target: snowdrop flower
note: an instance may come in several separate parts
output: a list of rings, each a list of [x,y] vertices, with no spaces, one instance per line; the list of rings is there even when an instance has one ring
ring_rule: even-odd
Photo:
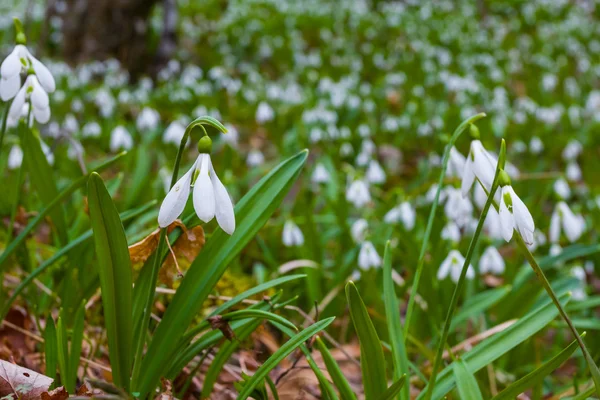
[[[556,243],[559,242],[561,230],[561,227],[570,242],[574,242],[578,240],[584,232],[586,227],[584,218],[579,214],[574,214],[567,204],[563,200],[556,205],[556,206],[551,218],[550,225],[549,238],[552,243]]]
[[[233,205],[226,188],[219,179],[213,167],[210,156],[212,148],[212,140],[207,136],[203,136],[198,143],[199,156],[188,171],[175,183],[165,198],[160,208],[158,219],[159,227],[164,228],[170,225],[184,210],[192,186],[193,188],[193,205],[198,218],[207,223],[215,217],[220,227],[227,233],[231,235],[235,229],[235,218]]]
[[[87,123],[83,126],[82,133],[83,137],[86,138],[95,138],[100,136],[101,134],[101,128],[100,126],[97,122],[94,121]]]
[[[579,156],[583,149],[583,147],[581,143],[575,139],[572,139],[563,150],[562,154],[563,160],[568,161],[573,160]]]
[[[121,149],[130,150],[133,146],[133,140],[130,134],[127,129],[122,126],[118,126],[111,131],[110,144],[110,149],[113,153]]]
[[[255,118],[257,122],[262,124],[263,123],[271,121],[274,119],[274,112],[272,108],[269,104],[265,102],[261,102],[258,107],[256,113]]]
[[[568,180],[573,181],[580,181],[582,177],[582,173],[580,168],[579,165],[576,160],[573,160],[568,163],[566,171],[566,176]]]
[[[263,153],[259,150],[258,149],[254,149],[249,152],[247,156],[246,163],[249,167],[255,167],[259,166],[263,164],[265,160]]]
[[[340,155],[343,157],[348,157],[354,154],[354,149],[351,144],[352,143],[344,142],[340,147]]]
[[[163,135],[163,143],[167,144],[171,143],[172,144],[179,145],[185,133],[185,127],[182,123],[178,121],[174,121],[168,126]]]
[[[533,154],[539,154],[543,151],[544,147],[544,145],[542,141],[539,137],[536,136],[531,139],[529,146],[530,152]]]
[[[364,241],[361,245],[358,257],[358,264],[359,268],[363,270],[367,270],[372,267],[377,268],[381,266],[382,260],[373,245],[370,241]]]
[[[363,242],[366,236],[366,232],[368,228],[368,224],[366,220],[361,218],[357,220],[352,224],[351,229],[351,235],[354,241],[358,243]]]
[[[449,276],[454,283],[457,283],[460,277],[462,269],[465,259],[462,255],[458,250],[451,250],[447,257],[442,263],[439,268],[437,275],[438,280],[442,280]],[[475,275],[474,270],[471,264],[469,264],[466,274],[466,279],[473,279]]]
[[[460,226],[464,226],[471,215],[473,211],[473,206],[470,200],[463,197],[461,193],[461,190],[452,188],[447,188],[446,193],[446,202],[444,210],[447,217],[455,222]]]
[[[3,101],[7,101],[16,95],[21,85],[21,72],[25,72],[31,67],[37,76],[39,83],[45,92],[50,93],[56,89],[54,78],[46,66],[45,66],[30,53],[24,43],[21,43],[16,45],[12,52],[6,58],[2,63],[0,67],[0,97]]]
[[[448,222],[444,227],[441,232],[441,237],[443,240],[447,240],[453,242],[459,242],[461,237],[461,234],[460,229],[456,223],[452,222]]]
[[[21,148],[17,145],[13,145],[9,153],[8,158],[8,168],[12,170],[17,169],[21,166],[23,158],[23,152]]]
[[[358,179],[351,182],[346,191],[346,198],[348,202],[352,203],[355,207],[359,208],[367,204],[371,201],[371,198],[368,185],[364,180]]]
[[[501,193],[501,198],[499,211],[500,219],[500,224],[504,239],[508,242],[512,237],[515,229],[520,233],[526,244],[533,244],[533,235],[535,228],[533,219],[527,207],[516,194],[510,184],[510,179],[505,171],[501,171],[500,177]]]
[[[160,121],[160,117],[159,113],[155,110],[149,107],[144,107],[138,115],[136,119],[136,126],[139,131],[143,131],[152,130],[156,129]]]
[[[311,177],[311,181],[314,183],[318,184],[327,183],[330,181],[330,174],[322,163],[318,163],[315,167],[315,168]]]
[[[485,221],[484,222],[484,226],[486,229],[488,236],[492,239],[503,239],[503,235],[501,226],[499,213],[492,207],[490,207]]]
[[[534,234],[534,240],[532,244],[528,245],[528,249],[529,248],[531,252],[533,252],[540,246],[541,246],[545,245],[547,241],[546,237],[541,231],[537,230],[536,230]]]
[[[21,114],[24,105],[27,101],[31,100],[33,118],[42,124],[48,122],[50,115],[49,98],[47,93],[40,83],[36,75],[29,75],[26,80],[23,86],[16,95],[10,107],[8,117],[9,119],[17,120]]]
[[[480,140],[476,139],[471,142],[470,150],[464,167],[462,178],[462,195],[465,197],[476,178],[479,180],[486,190],[490,190],[493,182],[496,166],[496,161],[483,146]],[[478,137],[478,129],[471,124],[471,132],[476,132],[473,137]]]
[[[366,172],[366,178],[370,183],[379,184],[386,182],[386,175],[383,169],[379,163],[375,160],[370,160],[368,168]]]
[[[453,146],[450,151],[450,155],[446,173],[447,177],[460,177],[463,173],[466,160],[464,156]]]
[[[409,202],[404,202],[399,205],[395,207],[388,211],[384,217],[384,222],[391,224],[401,222],[408,231],[412,230],[414,228],[416,220],[416,211]]]
[[[571,275],[580,281],[580,286],[576,288],[572,291],[572,296],[574,300],[580,301],[586,299],[587,295],[585,291],[586,283],[586,272],[584,268],[580,266],[575,266],[570,270]]]
[[[482,255],[479,261],[479,270],[481,274],[490,273],[496,275],[500,275],[504,273],[505,267],[505,263],[501,255],[497,249],[493,246],[488,246]]]
[[[571,191],[569,185],[563,178],[556,180],[553,186],[554,192],[562,199],[569,199],[571,195]]]
[[[302,232],[296,223],[290,220],[285,222],[283,229],[282,238],[283,243],[286,247],[301,246],[304,244],[304,237]]]
[[[222,137],[223,142],[230,144],[232,147],[236,147],[238,143],[239,135],[239,133],[237,129],[234,125],[230,124],[225,124],[225,126],[227,130],[227,134]]]

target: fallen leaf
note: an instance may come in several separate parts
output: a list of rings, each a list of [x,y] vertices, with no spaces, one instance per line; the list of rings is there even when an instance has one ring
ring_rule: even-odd
[[[31,400],[41,398],[42,394],[48,391],[49,386],[51,385],[53,380],[46,376],[3,360],[0,360],[0,398],[15,400]]]
[[[64,400],[66,399],[70,396],[64,387],[65,386],[61,386],[48,392],[45,392],[41,394],[41,399],[44,400]]]

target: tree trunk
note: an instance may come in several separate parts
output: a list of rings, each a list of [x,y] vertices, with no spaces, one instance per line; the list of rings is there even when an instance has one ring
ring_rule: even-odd
[[[160,0],[67,0],[67,9],[63,17],[63,54],[66,60],[72,63],[77,63],[90,60],[101,60],[109,58],[117,58],[134,79],[141,74],[157,71],[153,65],[158,59],[149,48],[149,16],[153,6]],[[162,50],[161,59],[172,55]],[[166,8],[164,13],[172,16],[170,22],[174,26],[173,17]],[[170,38],[173,43],[175,39],[174,27]],[[174,17],[176,22],[176,10]]]

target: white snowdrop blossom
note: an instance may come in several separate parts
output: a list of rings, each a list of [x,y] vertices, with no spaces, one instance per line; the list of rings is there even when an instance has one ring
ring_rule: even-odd
[[[380,267],[382,263],[382,260],[372,243],[369,241],[364,241],[361,245],[358,257],[358,264],[359,268],[363,270],[367,270],[373,267],[376,268]]]
[[[258,107],[256,113],[255,118],[257,122],[263,124],[261,123],[269,122],[273,120],[275,115],[273,109],[269,104],[265,102],[261,102]]]
[[[482,255],[479,261],[479,270],[482,275],[488,273],[496,275],[502,275],[505,270],[505,263],[501,255],[497,249],[493,246],[488,246]]]
[[[246,160],[246,164],[250,167],[256,167],[261,165],[264,164],[265,159],[263,154],[260,150],[256,149],[252,149],[248,154]]]
[[[571,196],[571,191],[569,185],[563,178],[556,180],[553,185],[553,189],[556,194],[562,199],[569,199]]]
[[[163,135],[163,143],[168,144],[179,145],[185,133],[185,126],[181,122],[177,121],[173,121],[166,129]]]
[[[116,126],[111,133],[110,142],[110,149],[113,153],[122,149],[126,150],[130,150],[133,146],[133,140],[130,134],[127,129],[122,126]]]
[[[572,276],[579,280],[580,285],[572,291],[572,295],[573,299],[579,301],[583,300],[587,298],[587,294],[585,290],[586,286],[586,272],[584,268],[578,265],[573,267],[570,272]]]
[[[492,239],[504,239],[501,226],[499,213],[492,207],[490,207],[485,221],[484,222],[484,226],[487,232],[488,236]]]
[[[386,213],[384,217],[384,222],[391,224],[401,222],[408,231],[412,230],[414,228],[416,220],[416,211],[413,207],[409,202],[404,202],[399,205],[393,208]]]
[[[209,149],[201,152],[191,167],[175,184],[164,199],[159,211],[158,222],[161,228],[167,227],[179,217],[184,209],[192,187],[193,191],[192,195],[194,208],[199,219],[207,223],[215,217],[220,227],[229,235],[233,234],[235,227],[235,218],[233,204],[225,187],[219,179],[212,165]],[[206,136],[201,139],[201,142],[212,144],[209,138]]]
[[[573,181],[580,181],[582,178],[582,172],[580,167],[576,160],[573,160],[568,163],[566,170],[566,176],[568,180]]]
[[[471,216],[473,211],[473,206],[470,200],[462,196],[461,190],[450,187],[445,189],[446,197],[446,202],[444,210],[447,217],[457,223],[460,228],[465,225],[467,221]]]
[[[47,93],[40,83],[38,79],[35,75],[29,75],[26,80],[25,83],[17,93],[9,109],[8,119],[18,120],[22,112],[24,105],[30,100],[32,107],[32,113],[35,120],[42,124],[48,122],[50,115],[49,97]]]
[[[511,185],[504,185],[501,190],[501,198],[499,211],[500,221],[503,237],[507,242],[511,240],[515,229],[520,233],[526,244],[533,244],[533,235],[535,228],[533,219],[527,207],[517,195],[514,191]]]
[[[7,164],[8,168],[12,170],[17,169],[21,166],[23,158],[23,152],[21,148],[17,145],[13,145],[9,153],[8,158],[8,162]]]
[[[532,154],[540,154],[544,149],[544,145],[542,141],[539,137],[535,136],[530,141],[529,145],[529,149]]]
[[[136,119],[136,126],[139,132],[140,131],[152,130],[156,129],[160,121],[160,114],[155,109],[148,107],[144,107],[138,115]]]
[[[21,85],[21,73],[26,71],[31,67],[37,76],[40,85],[46,93],[53,93],[56,87],[54,79],[48,68],[33,56],[24,44],[17,44],[13,50],[0,65],[0,97],[3,101],[7,101],[14,97],[18,92]]]
[[[450,276],[451,280],[455,283],[457,283],[460,277],[462,269],[465,259],[462,255],[458,250],[451,250],[445,260],[441,264],[438,270],[437,276],[438,280],[442,280]],[[471,264],[469,264],[466,274],[466,279],[473,279],[475,275],[474,270]]]
[[[575,139],[572,139],[563,150],[562,155],[563,159],[566,161],[570,161],[576,159],[582,151],[583,147],[581,143]]]
[[[365,180],[357,179],[350,183],[346,191],[346,197],[347,201],[351,203],[358,208],[362,207],[367,204],[371,201],[371,197],[368,185]]]
[[[290,220],[287,220],[284,225],[282,235],[282,240],[283,244],[287,247],[302,246],[304,243],[304,237],[302,232],[296,223]]]
[[[460,229],[457,224],[451,221],[450,220],[444,227],[441,232],[441,237],[443,240],[447,240],[453,242],[459,242],[461,237],[461,234]]]
[[[82,136],[85,138],[95,138],[100,136],[102,132],[101,126],[97,123],[97,122],[93,121],[85,124],[82,129]]]
[[[361,218],[361,219],[356,220],[352,225],[350,231],[351,229],[351,235],[354,241],[358,243],[362,242],[364,241],[366,236],[366,232],[368,228],[368,224],[366,220]]]
[[[563,200],[557,204],[551,217],[549,235],[550,242],[554,243],[558,243],[560,238],[561,230],[564,232],[570,243],[577,241],[584,232],[586,228],[585,219],[579,214],[575,214]]]
[[[315,168],[312,174],[311,179],[312,182],[318,184],[324,184],[329,182],[331,178],[330,179],[330,175],[328,171],[322,163],[318,163],[315,167]]]
[[[493,182],[496,166],[496,161],[484,147],[480,140],[472,140],[470,150],[465,163],[462,178],[462,184],[461,188],[463,196],[466,196],[476,177],[487,190],[490,190]]]
[[[386,182],[386,176],[385,172],[379,163],[375,160],[370,160],[366,173],[366,179],[371,183],[376,184],[380,184]]]
[[[450,151],[446,174],[449,177],[461,177],[464,171],[466,159],[457,149],[453,146]]]

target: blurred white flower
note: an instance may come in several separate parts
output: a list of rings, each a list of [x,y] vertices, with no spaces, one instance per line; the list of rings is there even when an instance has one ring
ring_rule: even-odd
[[[364,180],[358,179],[351,182],[346,191],[346,198],[348,202],[352,203],[355,207],[359,208],[367,204],[371,201],[371,197],[368,185]]]
[[[386,176],[385,172],[379,163],[375,160],[371,160],[367,169],[366,174],[366,178],[368,182],[375,184],[380,184],[386,182]]]
[[[361,245],[358,257],[358,264],[359,268],[363,270],[367,270],[372,267],[377,268],[381,266],[382,262],[381,258],[377,252],[373,245],[370,241],[364,241]]]
[[[489,191],[493,182],[496,166],[495,160],[483,146],[480,140],[473,140],[471,143],[470,151],[467,157],[464,168],[462,178],[462,195],[465,197],[476,178],[480,181],[487,191]]]
[[[259,166],[263,164],[265,160],[263,153],[259,150],[257,149],[253,149],[249,151],[249,152],[246,159],[246,164],[250,167],[255,167]]]
[[[449,276],[454,283],[457,283],[460,277],[463,265],[465,263],[465,259],[462,255],[458,250],[451,250],[445,260],[441,264],[438,270],[437,276],[438,280],[442,280]],[[474,270],[471,264],[469,264],[466,274],[466,279],[473,279],[475,275]]]
[[[576,160],[573,160],[568,163],[566,171],[566,176],[568,180],[573,181],[580,181],[582,177],[582,173],[578,163]]]
[[[563,150],[562,154],[563,160],[568,161],[573,160],[579,156],[583,149],[583,147],[580,142],[575,139],[572,139]]]
[[[17,93],[10,107],[8,117],[9,119],[18,120],[21,114],[24,105],[27,101],[31,101],[33,118],[42,124],[48,122],[50,115],[49,98],[47,93],[40,83],[35,75],[29,75],[26,80],[24,85]]]
[[[23,152],[21,148],[17,145],[13,145],[9,153],[8,158],[8,165],[7,163],[8,168],[12,170],[17,169],[21,166],[23,158]]]
[[[587,298],[587,294],[585,290],[587,282],[586,281],[586,272],[584,268],[580,266],[575,266],[570,270],[571,275],[580,281],[580,285],[572,291],[572,299],[579,301],[583,300]]]
[[[102,131],[100,125],[96,122],[94,121],[86,123],[83,127],[82,132],[82,136],[85,138],[93,138],[98,137],[100,136]]]
[[[235,216],[232,202],[226,189],[219,179],[212,165],[210,154],[200,153],[190,169],[179,179],[166,196],[161,205],[158,217],[158,223],[161,228],[167,227],[178,218],[184,209],[192,186],[193,186],[193,204],[197,216],[206,223],[212,220],[215,216],[220,227],[229,235],[233,234],[235,227]],[[191,181],[195,178],[195,182]]]
[[[225,126],[228,132],[224,135],[222,137],[223,142],[230,144],[231,146],[235,148],[237,146],[239,138],[239,133],[237,129],[234,125],[227,123]]]
[[[391,224],[401,222],[408,231],[412,230],[414,228],[416,220],[416,211],[409,202],[406,201],[388,211],[384,217],[384,222]]]
[[[33,69],[41,86],[46,93],[52,93],[55,89],[55,82],[53,77],[48,68],[33,56],[29,51],[25,45],[18,44],[2,63],[0,67],[0,97],[4,102],[16,96],[21,84],[20,72],[26,72],[29,67]]]
[[[357,220],[352,224],[351,229],[351,235],[354,241],[358,243],[364,241],[368,227],[368,224],[366,220],[361,218]]]
[[[479,261],[479,270],[481,274],[490,273],[496,275],[502,275],[505,270],[505,263],[501,255],[497,249],[493,246],[488,246],[482,255]]]
[[[511,185],[504,185],[501,190],[501,197],[499,213],[500,217],[500,223],[504,239],[508,242],[512,238],[515,228],[521,235],[525,243],[529,244],[533,243],[533,235],[535,228],[533,219],[527,207],[516,194]]]
[[[562,199],[566,200],[570,198],[571,196],[571,191],[569,185],[565,180],[561,178],[555,181],[553,187],[555,193]]]
[[[186,128],[181,122],[177,121],[173,121],[166,129],[163,135],[163,143],[168,144],[180,145],[182,139],[185,133]]]
[[[453,146],[450,151],[450,155],[446,172],[447,177],[461,177],[464,171],[465,165],[466,160],[464,156]]]
[[[110,142],[110,151],[115,152],[122,149],[129,150],[133,147],[133,140],[130,134],[127,129],[122,126],[116,126],[111,133]]]
[[[446,202],[444,209],[446,216],[453,221],[460,227],[464,226],[468,220],[472,215],[473,210],[473,206],[471,202],[468,198],[463,197],[460,189],[456,189],[452,187],[445,188]]]
[[[261,124],[267,122],[269,122],[273,120],[275,115],[273,110],[271,106],[267,103],[265,102],[261,102],[258,107],[256,113],[255,118],[257,122]]]
[[[152,130],[156,129],[160,121],[160,114],[155,109],[148,107],[144,107],[138,115],[136,119],[136,126],[139,132],[145,131]]]
[[[485,221],[484,222],[484,226],[486,229],[488,236],[492,239],[504,239],[501,226],[499,213],[495,209],[494,207],[490,207]]]
[[[535,136],[530,140],[529,149],[532,154],[540,154],[544,149],[544,145],[542,141],[539,137]]]
[[[453,242],[459,242],[461,237],[461,234],[460,229],[457,224],[451,221],[450,220],[444,227],[441,232],[441,237],[443,240],[447,240]]]
[[[557,204],[551,217],[549,235],[549,240],[553,243],[558,243],[560,239],[561,227],[570,243],[578,240],[584,232],[586,228],[585,219],[579,214],[575,214],[563,200]]]
[[[304,244],[304,237],[302,232],[296,223],[290,220],[287,220],[284,225],[282,235],[282,242],[286,247],[301,246]]]
[[[328,183],[330,180],[330,174],[322,163],[317,163],[311,177],[311,180],[313,183],[320,184]]]

